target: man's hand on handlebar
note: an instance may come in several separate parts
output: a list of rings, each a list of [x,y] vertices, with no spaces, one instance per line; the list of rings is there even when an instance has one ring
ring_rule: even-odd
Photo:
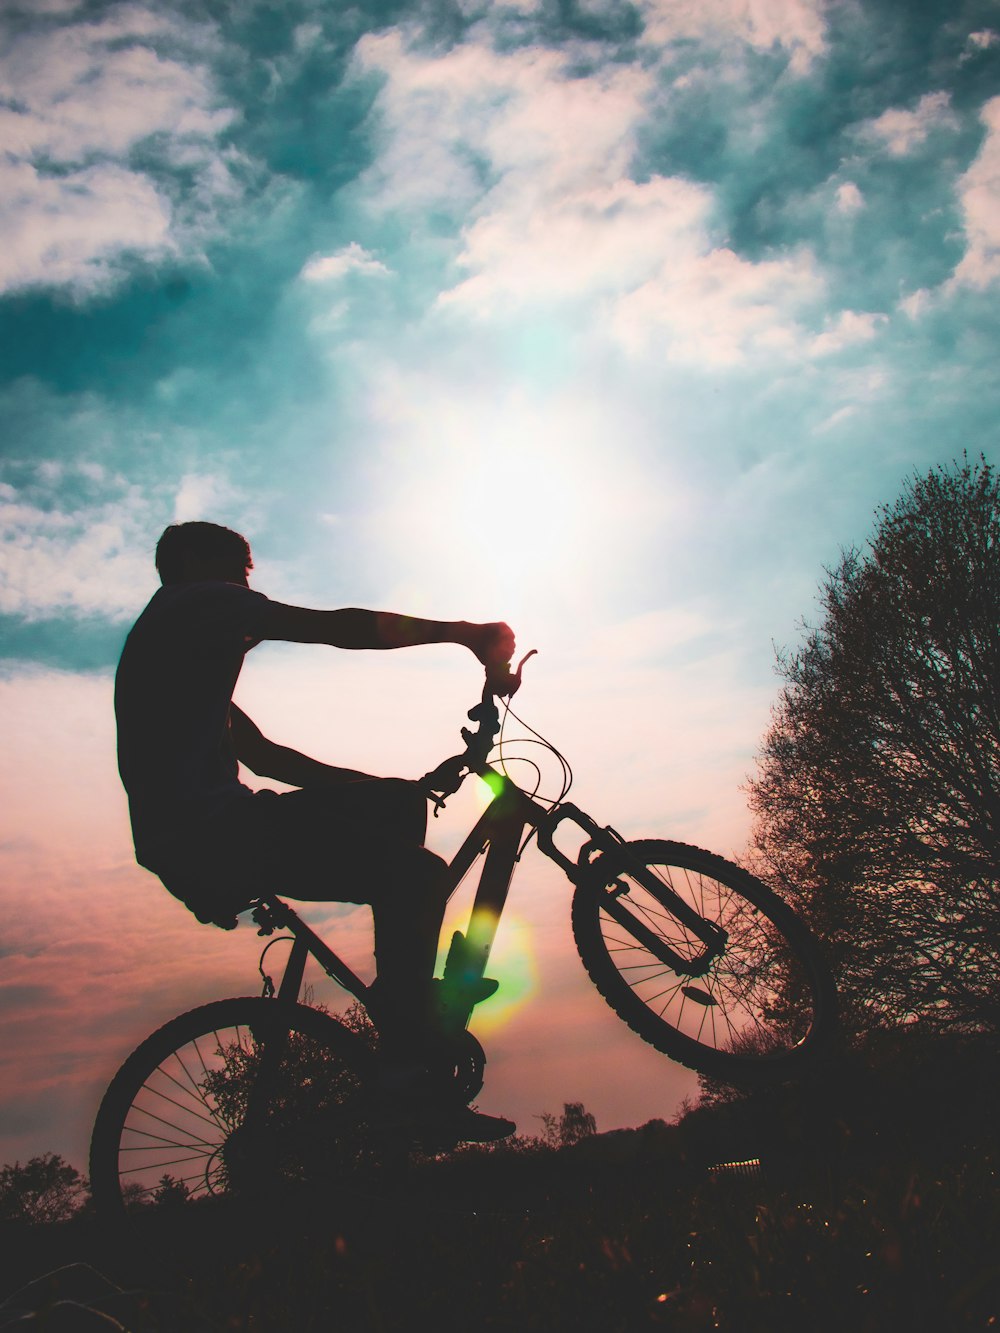
[[[497,671],[509,664],[515,649],[515,638],[513,632],[503,621],[481,624],[468,623],[466,644],[486,668],[488,673]]]
[[[501,621],[483,624],[466,623],[466,633],[463,640],[484,666],[486,670],[486,694],[502,697],[511,697],[521,684],[521,669],[528,657],[533,655],[534,649],[522,659],[516,670],[512,670],[511,661],[515,648],[515,637],[509,626]]]

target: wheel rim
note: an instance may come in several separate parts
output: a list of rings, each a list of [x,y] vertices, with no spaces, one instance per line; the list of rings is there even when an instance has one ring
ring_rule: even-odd
[[[657,958],[601,907],[598,926],[606,951],[635,1003],[673,1032],[704,1051],[713,1051],[737,1059],[781,1059],[798,1049],[808,1037],[814,1021],[813,985],[809,969],[788,939],[789,923],[775,924],[769,913],[705,869],[665,864],[649,864],[641,871],[621,874],[611,886],[619,903],[686,961],[694,960],[705,951],[704,942],[666,910],[655,894],[658,884],[670,889],[729,936],[726,947],[701,976],[679,973]]]
[[[248,1100],[266,1048],[255,1025],[244,1022],[214,1027],[174,1048],[146,1075],[127,1109],[120,1134],[117,1155],[119,1188],[126,1207],[133,1207],[175,1196],[195,1199],[237,1190],[243,1192],[303,1181],[357,1153],[361,1126],[347,1111],[362,1086],[358,1077],[325,1043],[296,1029],[289,1033],[269,1105],[252,1126],[248,1122]]]

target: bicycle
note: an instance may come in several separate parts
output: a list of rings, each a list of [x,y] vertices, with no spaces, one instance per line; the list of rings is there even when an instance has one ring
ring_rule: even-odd
[[[565,799],[572,780],[567,762],[549,742],[531,733],[563,765],[563,791],[547,804],[518,785],[508,773],[497,698],[506,695],[505,721],[526,660],[501,684],[489,681],[461,732],[466,750],[442,762],[421,781],[436,813],[472,774],[486,782],[492,797],[449,865],[449,895],[484,856],[468,927],[452,937],[442,976],[441,1025],[447,1036],[447,1072],[461,1098],[470,1103],[482,1088],[486,1054],[468,1027],[516,866],[531,840],[564,871],[574,887],[571,914],[575,944],[592,982],[614,1010],[645,1042],[700,1073],[736,1084],[793,1075],[828,1046],[835,1027],[836,991],[815,939],[794,912],[764,884],[740,867],[692,845],[653,839],[628,841]],[[335,1173],[379,1156],[366,1094],[376,1068],[377,1003],[371,989],[279,896],[267,895],[252,903],[252,917],[262,937],[288,930],[265,946],[260,963],[263,995],[214,1001],[175,1018],[142,1042],[111,1081],[96,1118],[90,1156],[91,1189],[97,1206],[109,1212],[153,1196],[165,1178],[182,1181],[190,1197],[258,1189],[265,1183],[304,1181],[319,1171]],[[363,1008],[347,1023],[298,1000],[308,956]],[[277,987],[264,970],[264,957],[278,938],[291,940],[290,954]],[[562,825],[576,826],[584,838],[574,860],[554,843]],[[489,762],[500,735],[500,757]]]

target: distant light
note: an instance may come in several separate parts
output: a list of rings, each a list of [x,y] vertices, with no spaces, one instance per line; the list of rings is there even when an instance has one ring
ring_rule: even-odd
[[[755,1175],[760,1173],[761,1163],[759,1157],[740,1161],[725,1162],[709,1166],[710,1173],[714,1175],[723,1172],[742,1175]]]

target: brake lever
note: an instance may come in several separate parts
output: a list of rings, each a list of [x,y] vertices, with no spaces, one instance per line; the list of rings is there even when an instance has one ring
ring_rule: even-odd
[[[537,650],[531,649],[519,662],[516,671],[511,672],[509,662],[505,664],[493,675],[488,667],[483,695],[484,703],[490,696],[511,698],[520,687],[522,673],[525,663],[533,656],[537,654]]]

